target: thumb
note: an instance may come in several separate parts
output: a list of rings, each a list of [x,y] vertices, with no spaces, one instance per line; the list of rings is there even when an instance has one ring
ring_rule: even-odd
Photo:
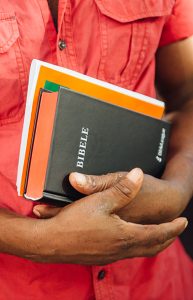
[[[88,175],[75,172],[74,172],[69,175],[69,179],[71,186],[77,190],[79,192],[84,195],[90,195],[107,189],[114,185],[118,182],[125,176],[126,176],[127,172],[122,172],[110,173],[103,175],[98,176],[96,175]]]
[[[143,173],[141,169],[137,168],[136,168],[125,175],[122,179],[113,186],[101,192],[94,194],[96,200],[96,204],[104,210],[110,213],[113,213],[119,210],[129,204],[135,197],[139,191],[142,185],[143,179]]]

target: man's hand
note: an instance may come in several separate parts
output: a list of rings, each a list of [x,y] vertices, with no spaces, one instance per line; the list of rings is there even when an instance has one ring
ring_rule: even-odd
[[[184,194],[183,189],[173,183],[166,180],[158,179],[148,175],[144,175],[143,186],[133,201],[117,212],[120,218],[126,221],[144,224],[159,224],[163,222],[171,221],[180,215],[184,208],[183,205],[184,201],[183,200]],[[70,176],[70,181],[74,188],[75,188],[80,192],[88,195],[100,192],[113,186],[116,184],[126,176],[126,172],[120,172],[116,173],[111,173],[106,175],[100,176],[85,175],[76,173],[72,173]],[[34,208],[34,213],[44,218],[48,218],[57,214],[62,209],[44,205],[39,205]]]
[[[55,216],[45,221],[48,227],[46,234],[49,242],[44,243],[44,247],[38,247],[42,250],[42,255],[34,257],[35,261],[73,263],[93,265],[100,265],[110,263],[122,259],[143,256],[151,256],[157,254],[168,246],[174,241],[175,237],[181,233],[187,225],[187,220],[184,218],[177,219],[172,222],[158,225],[140,225],[132,223],[128,223],[118,217],[117,212],[126,207],[137,194],[142,184],[143,178],[143,172],[139,169],[135,169],[121,177],[117,176],[117,180],[114,185],[100,192],[95,193],[80,200],[57,211]],[[94,177],[89,177],[92,181]],[[38,209],[38,205],[34,211]],[[33,255],[29,257],[33,259]]]

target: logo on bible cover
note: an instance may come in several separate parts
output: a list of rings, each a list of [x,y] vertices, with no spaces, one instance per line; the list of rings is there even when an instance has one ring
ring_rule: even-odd
[[[166,135],[166,129],[164,128],[162,128],[161,136],[159,145],[158,150],[157,157],[156,155],[156,160],[160,163],[161,163],[163,158],[162,159],[164,146]]]

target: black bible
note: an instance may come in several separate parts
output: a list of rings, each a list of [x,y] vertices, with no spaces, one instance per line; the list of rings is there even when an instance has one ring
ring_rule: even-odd
[[[60,200],[66,202],[72,202],[82,196],[71,187],[68,180],[68,176],[70,172],[76,172],[99,175],[119,171],[128,171],[135,167],[139,167],[146,173],[159,178],[163,172],[165,166],[170,126],[168,122],[137,113],[124,108],[101,101],[65,88],[60,88],[58,98],[53,131],[46,178],[44,190],[44,197],[48,199]]]

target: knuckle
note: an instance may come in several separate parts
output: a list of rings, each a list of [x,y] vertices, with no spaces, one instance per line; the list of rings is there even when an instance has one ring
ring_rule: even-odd
[[[96,176],[89,175],[85,175],[86,177],[87,185],[93,190],[91,191],[95,191],[96,188],[97,190],[97,184],[98,186]]]
[[[104,175],[99,176],[97,177],[98,181],[96,185],[95,183],[95,188],[99,187],[98,188],[99,191],[103,191],[110,187],[111,186],[115,185],[116,184],[122,179],[125,174],[125,172],[117,172],[115,173],[108,173]]]
[[[100,192],[106,190],[109,186],[113,180],[113,173],[109,173],[109,174],[97,176],[88,176],[87,179],[88,184],[93,193],[96,192]]]
[[[111,173],[108,173],[110,174],[100,176],[99,179],[99,187],[100,191],[106,190],[109,186],[110,181],[111,177]]]
[[[133,189],[126,185],[124,185],[126,184],[122,182],[118,182],[114,187],[114,192],[124,198],[130,199],[132,198],[134,193],[133,194]]]

